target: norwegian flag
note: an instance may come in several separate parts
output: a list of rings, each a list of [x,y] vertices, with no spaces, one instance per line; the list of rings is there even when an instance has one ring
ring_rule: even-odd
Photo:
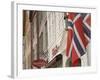
[[[71,59],[71,65],[73,66],[77,66],[78,65],[78,61],[81,57],[82,56],[86,53],[86,49],[89,42],[90,42],[91,36],[91,15],[88,13],[75,13],[70,12],[66,13],[68,20],[67,21],[68,27],[67,25],[68,30],[67,43],[66,50],[66,54],[69,59],[71,56],[72,61]]]

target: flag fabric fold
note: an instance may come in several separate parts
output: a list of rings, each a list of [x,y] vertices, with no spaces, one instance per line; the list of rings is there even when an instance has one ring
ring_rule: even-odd
[[[80,64],[78,63],[81,57],[82,56],[86,53],[86,49],[89,42],[90,42],[91,36],[91,14],[89,13],[78,13],[68,12],[67,14],[66,12],[67,20],[67,25],[68,23],[67,27],[68,31],[67,42],[66,51],[66,55],[69,59],[71,56],[71,64],[72,66],[76,66]]]

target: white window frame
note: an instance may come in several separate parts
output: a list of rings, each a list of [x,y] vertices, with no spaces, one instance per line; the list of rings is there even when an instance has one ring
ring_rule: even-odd
[[[96,60],[96,55],[98,52],[96,51],[96,47],[94,46],[96,41],[94,37],[95,37],[95,34],[92,34],[95,33],[95,28],[97,27],[96,24],[96,8],[92,7],[87,7],[83,6],[83,5],[79,7],[77,6],[69,5],[65,6],[57,5],[48,5],[50,4],[44,5],[34,4],[27,2],[29,3],[25,2],[27,3],[19,2],[21,3],[17,2],[13,2],[12,5],[13,9],[12,7],[12,17],[13,15],[12,24],[12,44],[13,42],[12,49],[12,71],[11,76],[15,78],[18,77],[32,77],[37,78],[38,76],[41,77],[46,77],[46,76],[48,72],[48,76],[54,76],[62,74],[62,75],[66,74],[70,74],[83,73],[96,72],[96,65],[97,67]],[[35,10],[48,11],[52,11],[69,12],[78,12],[87,13],[87,12],[91,13],[92,18],[91,19],[91,24],[92,22],[91,26],[92,36],[91,41],[92,39],[91,44],[92,44],[91,51],[91,66],[85,67],[69,68],[64,68],[48,69],[43,69],[39,70],[41,69],[36,70],[38,69],[27,70],[23,70],[22,63],[22,29],[23,31],[22,26],[22,13],[23,9],[26,10]]]

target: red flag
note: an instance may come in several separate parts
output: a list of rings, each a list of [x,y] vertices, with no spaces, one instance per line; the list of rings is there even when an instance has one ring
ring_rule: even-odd
[[[90,14],[85,13],[81,14],[83,13],[73,13],[69,12],[67,16],[68,16],[68,24],[67,22],[68,26],[68,33],[67,40],[66,53],[67,57],[71,57],[72,61],[72,66],[76,66],[80,63],[78,63],[81,56],[83,56],[86,52],[86,47],[88,44],[90,40],[91,36],[90,26],[91,22],[89,21],[91,21],[91,17]]]

